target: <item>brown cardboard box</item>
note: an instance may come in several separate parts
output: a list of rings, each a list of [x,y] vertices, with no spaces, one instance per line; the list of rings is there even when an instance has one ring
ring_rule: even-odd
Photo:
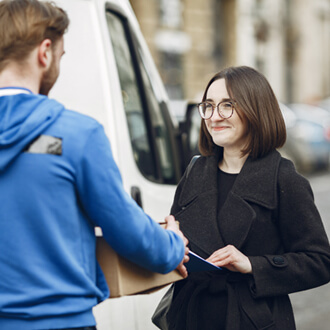
[[[96,252],[98,261],[103,271],[110,290],[110,298],[114,298],[129,295],[147,293],[155,291],[173,282],[183,279],[179,272],[175,270],[165,275],[152,272],[141,267],[119,256],[108,244],[103,237],[97,237],[97,248]]]

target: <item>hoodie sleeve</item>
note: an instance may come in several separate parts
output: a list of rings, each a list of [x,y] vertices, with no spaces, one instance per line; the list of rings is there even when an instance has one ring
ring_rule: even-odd
[[[177,267],[184,255],[184,245],[182,239],[173,232],[162,229],[157,222],[151,219],[135,202],[123,188],[121,176],[117,166],[113,158],[109,141],[105,134],[102,126],[98,125],[91,133],[84,148],[79,170],[77,176],[78,194],[84,210],[95,225],[101,227],[105,238],[115,251],[124,257],[137,264],[152,271],[163,273],[168,273]]]

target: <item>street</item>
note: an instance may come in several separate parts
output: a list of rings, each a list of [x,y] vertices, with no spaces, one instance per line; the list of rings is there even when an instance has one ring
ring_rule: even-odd
[[[292,302],[296,320],[297,330],[328,330],[330,327],[330,283],[324,286],[304,292],[292,294],[290,298]],[[318,174],[307,177],[311,183],[315,198],[315,201],[321,215],[328,237],[330,237],[330,172]]]

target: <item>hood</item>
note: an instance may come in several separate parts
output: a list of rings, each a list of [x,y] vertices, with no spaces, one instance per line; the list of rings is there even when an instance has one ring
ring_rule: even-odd
[[[63,105],[54,100],[52,100],[45,96],[33,94],[18,94],[16,95],[8,95],[0,97],[0,171],[2,171],[36,138],[55,121],[64,109]]]

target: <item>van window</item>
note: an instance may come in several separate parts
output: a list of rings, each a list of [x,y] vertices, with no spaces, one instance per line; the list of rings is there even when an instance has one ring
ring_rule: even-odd
[[[152,87],[149,77],[151,76],[147,74],[147,68],[141,60],[141,69],[142,77],[146,92],[146,95],[150,110],[150,114],[153,128],[154,128],[154,137],[156,144],[156,146],[160,160],[161,172],[166,181],[170,180],[174,175],[173,161],[172,159],[170,138],[168,132],[162,111],[160,103],[157,99]]]
[[[143,55],[130,31],[127,22],[123,16],[107,10],[106,15],[109,32],[117,66],[122,93],[122,97],[135,160],[138,167],[142,174],[150,180],[165,183],[176,183],[176,179],[172,156],[172,149],[166,121],[162,110],[161,103],[157,98],[149,77],[147,65],[143,62]]]

